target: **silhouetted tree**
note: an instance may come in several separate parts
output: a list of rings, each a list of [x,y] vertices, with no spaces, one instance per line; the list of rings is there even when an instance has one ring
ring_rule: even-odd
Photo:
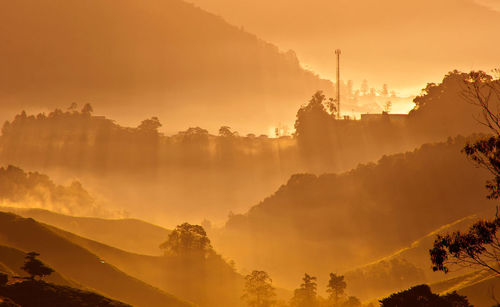
[[[466,298],[466,297],[458,295],[456,292],[442,296],[432,293],[430,287],[427,285],[421,285],[410,288],[410,289],[393,294],[388,297],[381,300],[381,307],[457,307],[472,307]]]
[[[267,307],[274,306],[275,302],[276,302],[275,298],[276,296],[274,287],[272,285],[272,280],[266,272],[262,271],[258,271],[254,270],[250,275],[245,276],[245,284],[244,293],[242,299],[251,307]]]
[[[230,137],[235,136],[235,132],[232,132],[230,127],[228,126],[221,126],[219,130],[219,136],[224,137]]]
[[[500,243],[496,233],[500,227],[500,218],[496,217],[493,221],[480,221],[473,224],[467,233],[455,232],[451,234],[442,235],[438,235],[430,252],[431,259],[434,271],[442,271],[448,273],[450,265],[468,266],[479,266],[484,267],[500,275],[500,270],[497,268],[500,263],[500,258],[498,254],[500,250]]]
[[[317,278],[309,275],[306,273],[303,278],[303,282],[300,287],[294,291],[294,295],[291,301],[291,306],[296,307],[313,307],[318,305],[317,294],[317,284],[316,282]]]
[[[93,111],[93,107],[90,105],[92,104],[86,103],[83,107],[81,111],[81,113],[85,115],[89,115],[90,116]]]
[[[205,257],[212,249],[208,236],[202,226],[189,224],[190,223],[186,223],[177,226],[170,234],[167,241],[161,244],[160,247],[166,255],[195,256],[200,256]]]
[[[492,101],[500,102],[500,80],[496,80],[482,71],[469,73],[467,78],[464,78],[464,87],[463,96],[469,102],[480,107],[483,117],[481,121],[494,135],[485,139],[481,139],[471,144],[467,144],[464,149],[465,154],[479,166],[488,170],[495,177],[488,181],[486,186],[489,191],[488,199],[498,199],[500,195],[500,116],[498,105],[492,105]],[[498,213],[492,220],[475,222],[466,233],[456,232],[444,235],[438,235],[431,250],[429,251],[434,271],[449,272],[449,266],[455,264],[461,266],[479,266],[487,268],[493,272],[500,275],[498,267],[500,260],[498,253],[500,249],[500,244],[497,232],[500,226],[500,220]]]
[[[151,117],[153,118],[143,120],[139,126],[138,127],[139,130],[153,132],[157,132],[158,130],[162,125],[157,117]]]
[[[339,302],[340,298],[344,295],[345,291],[347,285],[344,279],[344,276],[340,275],[337,275],[333,273],[330,273],[330,277],[329,281],[327,285],[327,293],[329,293],[329,299],[333,301],[335,305]]]
[[[47,266],[41,261],[36,258],[41,254],[34,252],[29,252],[25,257],[25,262],[24,264],[21,268],[29,274],[31,279],[34,279],[37,275],[41,280],[44,276],[48,276],[55,271],[51,268]]]
[[[493,80],[493,78],[483,72],[471,72],[465,82],[466,88],[463,94],[466,100],[480,108],[483,116],[479,121],[493,133],[493,136],[479,140],[472,144],[467,144],[464,151],[467,156],[479,166],[488,170],[494,177],[487,182],[487,187],[490,192],[488,197],[492,199],[497,199],[500,195],[500,111],[499,107],[500,99],[500,80]]]

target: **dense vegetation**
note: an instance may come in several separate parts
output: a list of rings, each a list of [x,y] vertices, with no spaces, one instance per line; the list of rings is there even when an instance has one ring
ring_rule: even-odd
[[[419,285],[398,293],[393,294],[388,297],[381,300],[381,307],[397,307],[401,306],[410,307],[472,307],[466,298],[459,295],[455,292],[441,296],[437,294],[432,293],[430,287],[426,285]]]

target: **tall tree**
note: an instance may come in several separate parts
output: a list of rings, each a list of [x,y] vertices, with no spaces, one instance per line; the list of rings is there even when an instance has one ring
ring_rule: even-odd
[[[165,255],[184,256],[195,256],[204,257],[213,250],[209,239],[205,231],[202,226],[189,224],[190,223],[184,223],[177,226],[169,235],[168,239],[160,245],[160,248],[164,250]]]
[[[245,277],[245,284],[244,293],[242,299],[246,302],[248,306],[253,307],[270,307],[275,305],[275,298],[276,296],[274,287],[272,285],[272,281],[268,274],[264,271],[260,271],[254,270],[253,272]]]
[[[498,103],[500,102],[500,79],[495,79],[482,71],[469,73],[463,84],[463,96],[469,102],[477,106],[481,109],[483,116],[481,123],[492,132],[491,136],[478,140],[472,144],[467,144],[464,149],[466,155],[479,166],[488,170],[494,177],[487,182],[486,186],[489,192],[488,199],[500,199],[500,112]],[[474,223],[466,233],[456,232],[444,235],[438,235],[431,250],[429,251],[434,271],[449,272],[450,265],[469,266],[478,266],[486,268],[500,276],[500,254],[500,239],[497,234],[500,227],[500,219],[497,205],[497,214],[493,219]]]
[[[335,303],[336,305],[345,293],[345,290],[347,285],[344,279],[344,276],[340,275],[337,275],[333,273],[330,273],[330,277],[329,281],[327,285],[327,293],[329,293],[329,299]]]
[[[25,257],[25,262],[23,266],[20,268],[27,272],[32,280],[37,276],[41,279],[45,276],[47,276],[54,272],[55,271],[51,268],[47,266],[41,261],[36,257],[40,256],[40,254],[35,252],[29,252]]]
[[[318,305],[317,294],[317,284],[316,282],[317,278],[309,275],[306,273],[303,278],[303,282],[300,287],[294,291],[294,295],[291,301],[291,306],[296,307],[313,307]]]

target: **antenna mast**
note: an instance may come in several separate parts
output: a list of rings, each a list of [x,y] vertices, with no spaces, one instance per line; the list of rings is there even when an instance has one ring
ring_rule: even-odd
[[[337,117],[340,121],[341,117],[340,108],[340,58],[341,50],[336,48],[335,53],[337,57],[337,69],[336,73],[337,93]]]

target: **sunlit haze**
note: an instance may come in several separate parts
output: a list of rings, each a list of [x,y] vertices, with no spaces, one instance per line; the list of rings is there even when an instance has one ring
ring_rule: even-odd
[[[500,307],[500,60],[500,0],[84,0],[11,0],[0,4],[0,307],[493,307]]]

